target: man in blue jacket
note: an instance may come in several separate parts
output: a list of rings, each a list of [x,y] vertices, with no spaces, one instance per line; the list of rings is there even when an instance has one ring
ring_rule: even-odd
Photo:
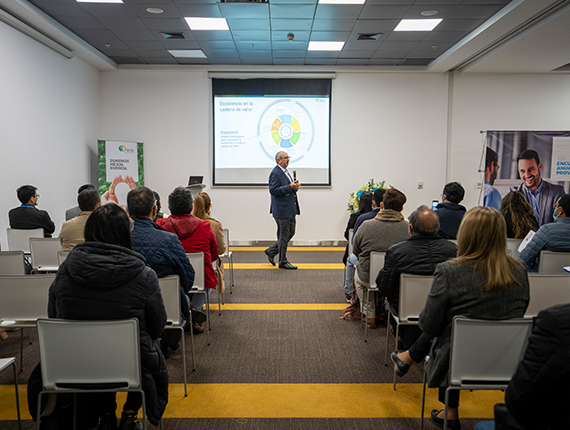
[[[277,165],[272,171],[269,177],[269,189],[271,196],[271,203],[270,212],[273,216],[277,225],[277,241],[270,247],[264,251],[270,263],[275,266],[274,257],[279,253],[279,268],[286,269],[297,269],[297,267],[289,263],[287,259],[286,254],[288,243],[295,234],[296,221],[295,217],[300,214],[299,204],[297,198],[297,192],[301,185],[287,170],[290,158],[286,152],[281,151],[276,154],[275,158]]]
[[[553,212],[554,222],[542,225],[520,254],[520,259],[524,261],[531,269],[535,269],[537,260],[541,251],[546,250],[558,252],[570,252],[570,194],[564,194],[556,201]]]

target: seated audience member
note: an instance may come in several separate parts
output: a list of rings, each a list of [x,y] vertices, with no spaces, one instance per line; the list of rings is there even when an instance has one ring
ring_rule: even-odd
[[[208,295],[212,289],[216,289],[217,285],[217,278],[212,263],[219,258],[217,242],[209,222],[198,218],[191,214],[193,203],[193,199],[189,189],[182,187],[178,187],[169,195],[168,206],[172,216],[158,220],[157,224],[165,230],[177,235],[186,253],[200,252],[204,252],[204,268],[205,284]],[[205,300],[204,294],[191,294],[191,307],[201,311]],[[203,332],[203,328],[199,324],[194,324],[194,333]]]
[[[458,232],[458,257],[449,261],[441,263],[436,267],[433,283],[424,308],[419,316],[419,327],[423,333],[410,349],[401,353],[393,352],[391,356],[397,374],[402,377],[413,364],[421,362],[429,352],[431,358],[426,365],[425,370],[430,388],[439,388],[439,401],[444,403],[448,377],[452,321],[454,316],[460,315],[472,318],[499,320],[523,317],[529,302],[529,285],[528,276],[524,266],[520,260],[506,254],[506,223],[500,213],[495,209],[487,207],[475,207],[466,212]],[[455,430],[460,428],[458,409],[459,403],[459,391],[450,391],[448,406],[448,429]],[[444,424],[444,410],[433,410],[431,414],[432,420],[439,424]]]
[[[84,236],[84,229],[87,219],[96,208],[100,206],[100,198],[98,192],[94,189],[89,188],[79,193],[77,198],[79,207],[81,211],[79,215],[63,223],[59,237],[62,251],[71,251],[76,245],[85,241]]]
[[[384,266],[377,276],[376,282],[380,290],[380,296],[387,299],[386,306],[394,315],[398,316],[400,277],[401,273],[420,275],[433,275],[437,265],[457,256],[457,246],[453,243],[438,235],[439,224],[437,214],[426,206],[421,206],[409,216],[409,238],[390,247],[386,253]],[[405,349],[409,348],[421,334],[417,326],[401,326],[400,331],[400,338]]]
[[[37,209],[38,200],[40,196],[37,192],[37,188],[31,185],[25,185],[18,188],[17,193],[18,198],[22,204],[18,207],[14,208],[9,211],[9,219],[10,227],[14,229],[32,229],[43,228],[44,232],[44,237],[50,238],[55,230],[55,225],[51,219],[47,211]]]
[[[373,192],[365,191],[360,195],[359,202],[359,206],[358,210],[350,214],[349,219],[344,234],[345,239],[349,240],[349,230],[353,229],[359,216],[370,212],[373,208]],[[347,244],[343,258],[343,263],[347,266],[345,272],[345,282],[344,287],[345,297],[349,303],[354,292],[354,276],[355,264],[351,264],[349,266],[347,260],[349,256],[348,252],[349,248],[349,244]]]
[[[196,198],[193,205],[192,214],[198,218],[209,222],[212,230],[214,233],[218,247],[218,254],[221,255],[225,253],[227,244],[225,242],[223,231],[223,227],[220,221],[214,219],[211,215],[211,209],[212,205],[211,200],[208,194],[204,192],[200,192]],[[225,290],[224,277],[223,263],[220,257],[217,261],[218,274],[219,276],[220,291],[222,294]]]
[[[570,428],[570,410],[568,406],[570,399],[568,388],[570,381],[570,328],[570,304],[560,304],[541,311],[536,318],[524,356],[510,382],[505,394],[506,409],[504,404],[495,405],[495,422],[498,430],[557,430]],[[474,427],[478,430],[495,429],[493,422],[481,422]]]
[[[148,187],[139,187],[130,191],[127,196],[127,210],[134,223],[132,231],[132,249],[144,256],[148,264],[156,273],[159,279],[170,275],[177,275],[180,280],[181,308],[183,320],[190,322],[190,311],[186,295],[193,285],[195,273],[178,238],[175,234],[166,232],[156,225],[153,220],[158,210],[153,192]],[[173,350],[177,349],[180,338],[180,330],[167,330],[163,336],[162,343],[164,353],[169,345]],[[197,323],[206,321],[206,315],[196,310],[192,316],[192,321]]]
[[[442,194],[442,203],[438,204],[436,213],[439,218],[440,227],[438,233],[441,236],[448,239],[456,239],[458,229],[462,219],[466,211],[465,207],[459,204],[463,200],[465,193],[464,188],[457,182],[450,182],[445,185]]]
[[[353,228],[353,238],[356,233],[358,229],[362,224],[365,221],[375,218],[381,209],[380,206],[383,200],[383,196],[387,190],[382,188],[378,188],[373,192],[372,210],[359,216],[356,221]]]
[[[405,195],[400,191],[394,188],[389,188],[384,194],[380,210],[374,219],[364,221],[353,238],[353,251],[358,260],[355,276],[355,286],[360,302],[361,312],[366,315],[368,328],[376,328],[376,306],[372,296],[366,309],[364,309],[367,291],[370,285],[369,273],[370,267],[370,253],[374,251],[385,252],[391,246],[408,238],[408,223],[402,215],[403,206],[407,200]]]
[[[557,200],[553,210],[554,222],[542,225],[527,245],[520,254],[520,259],[524,261],[529,267],[535,267],[541,251],[544,250],[562,252],[570,252],[570,194],[565,194]]]
[[[524,197],[522,193],[512,191],[506,194],[501,203],[500,210],[505,219],[507,227],[507,238],[524,239],[530,230],[537,231],[539,227],[533,209]]]
[[[164,218],[164,214],[161,211],[161,204],[160,195],[155,191],[153,191],[154,196],[156,200],[157,212],[156,216],[154,220],[155,222],[159,219],[160,219]]]
[[[79,205],[74,207],[67,210],[66,209],[65,217],[66,221],[67,221],[80,215],[81,210],[79,206]],[[96,190],[95,186],[91,184],[87,184],[80,186],[77,193],[78,195],[83,191],[89,189],[91,189]]]
[[[85,227],[85,242],[76,246],[60,266],[56,277],[49,290],[48,314],[50,318],[78,320],[105,320],[137,318],[139,322],[140,338],[140,352],[142,368],[142,387],[145,392],[147,417],[152,424],[158,425],[168,401],[168,376],[164,358],[158,345],[158,338],[166,325],[166,314],[156,273],[146,265],[143,257],[131,249],[130,221],[126,212],[118,205],[110,203],[96,209],[87,220]],[[86,393],[87,399],[81,403],[77,415],[79,429],[117,429],[115,412],[116,408],[115,393]],[[128,393],[123,409],[119,430],[138,430],[135,420],[142,403],[141,393]],[[37,396],[42,387],[40,365],[31,374],[28,384],[28,401],[30,413],[37,420]],[[58,422],[48,428],[72,428],[73,406],[60,408],[55,418]],[[52,417],[42,417],[42,421],[48,420]]]

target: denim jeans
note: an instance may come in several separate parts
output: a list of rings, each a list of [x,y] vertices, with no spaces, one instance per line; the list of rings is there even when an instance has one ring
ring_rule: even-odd
[[[356,269],[356,265],[358,265],[358,258],[354,254],[350,254],[347,260],[347,263],[345,271],[345,281],[344,288],[345,294],[351,294],[355,291],[354,278],[354,274]]]

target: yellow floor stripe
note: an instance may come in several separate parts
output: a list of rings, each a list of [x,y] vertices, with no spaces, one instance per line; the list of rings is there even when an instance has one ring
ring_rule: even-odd
[[[323,303],[308,304],[304,303],[300,304],[291,303],[277,304],[245,304],[226,304],[222,305],[222,310],[340,310],[345,308],[350,305],[347,303]],[[211,313],[217,310],[217,303],[211,303]]]
[[[170,384],[168,404],[164,418],[415,418],[420,416],[422,384],[398,384],[397,391],[393,391],[392,384],[188,384],[188,397],[184,397],[182,384]],[[461,395],[460,414],[461,418],[492,418],[494,404],[504,401],[504,394],[500,391],[462,391]],[[14,391],[13,386],[3,385],[0,389],[0,420],[16,420]],[[437,390],[428,388],[426,402],[426,417],[431,409],[440,409],[442,405],[437,400]],[[23,419],[31,419],[27,409],[26,386],[22,385],[20,389],[20,399]],[[120,411],[126,395],[120,394],[117,399]]]
[[[309,269],[340,269],[344,270],[345,268],[344,264],[340,263],[292,263],[302,270]],[[268,263],[234,263],[234,269],[243,269],[247,270],[254,269],[260,270],[258,269],[267,270],[272,269],[279,270],[278,266],[273,266]]]
[[[288,247],[286,251],[329,251],[344,252],[345,247],[328,247],[310,246],[304,247],[298,246],[300,247]],[[244,246],[230,246],[230,251],[264,251],[268,247]]]

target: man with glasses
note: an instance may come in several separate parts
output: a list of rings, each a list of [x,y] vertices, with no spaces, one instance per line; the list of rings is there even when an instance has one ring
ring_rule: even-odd
[[[24,185],[17,189],[17,195],[22,205],[9,211],[9,219],[10,227],[14,229],[23,229],[28,230],[40,228],[44,229],[44,237],[50,238],[55,230],[55,225],[51,219],[47,211],[37,209],[38,200],[40,196],[37,192],[37,188],[31,185]]]
[[[273,216],[277,225],[277,241],[271,246],[264,251],[270,263],[275,266],[274,257],[279,253],[279,268],[292,270],[298,268],[288,261],[286,255],[288,243],[295,234],[296,222],[295,216],[300,214],[299,204],[297,198],[297,192],[302,184],[291,176],[287,169],[289,164],[290,158],[286,152],[281,151],[276,154],[275,159],[277,164],[269,176],[269,189],[271,196],[271,201],[270,212]]]
[[[517,191],[521,192],[532,208],[535,214],[539,226],[553,222],[554,220],[552,209],[555,203],[565,192],[562,186],[549,183],[541,178],[541,174],[543,166],[536,151],[529,149],[521,152],[517,158],[517,163],[520,179],[523,181]]]

